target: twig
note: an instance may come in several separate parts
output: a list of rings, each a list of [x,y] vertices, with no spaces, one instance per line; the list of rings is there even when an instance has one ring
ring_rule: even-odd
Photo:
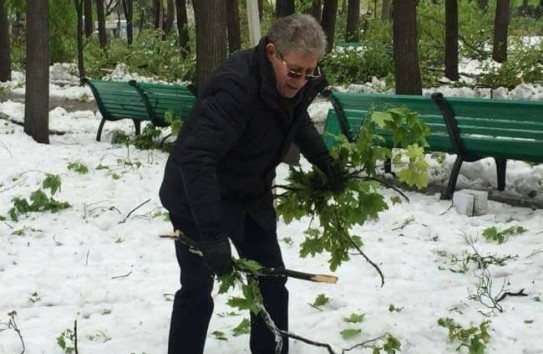
[[[505,297],[510,296],[528,296],[528,294],[524,293],[524,289],[523,287],[520,291],[516,292],[505,292],[500,296],[496,299],[496,302],[499,302],[505,299]]]
[[[452,201],[451,203],[447,209],[443,212],[439,214],[441,216],[445,214],[450,210],[451,210],[454,205],[454,204]]]
[[[10,318],[7,324],[7,329],[13,329],[16,333],[18,336],[22,346],[22,350],[19,354],[24,354],[25,352],[25,344],[20,330],[15,320],[15,316],[17,315],[16,311],[12,311],[7,314]],[[1,333],[4,330],[0,330]]]
[[[533,251],[529,256],[528,254],[527,258],[531,257],[540,253],[543,253],[543,250],[537,250]]]
[[[382,339],[383,339],[384,335],[383,335],[376,338],[368,340],[365,341],[357,344],[349,348],[343,350],[342,353],[342,354],[346,352],[350,351],[359,347],[363,347],[366,348],[366,346],[370,343],[376,342]]]
[[[131,271],[126,274],[118,276],[114,276],[110,279],[115,279],[127,277],[132,274],[132,271]]]
[[[402,192],[399,188],[392,185],[380,179],[373,177],[369,177],[353,176],[352,178],[363,180],[372,180],[378,182],[387,188],[389,188],[395,191],[400,194],[403,198],[407,200],[407,202],[411,202],[410,201],[406,194]]]
[[[498,303],[497,299],[503,296],[505,286],[507,282],[507,279],[505,279],[500,290],[497,295],[493,295],[493,281],[490,272],[485,268],[481,270],[480,274],[474,274],[479,280],[477,285],[477,289],[476,294],[471,294],[469,299],[477,300],[491,311],[487,313],[479,311],[482,315],[488,316],[496,310],[503,313],[503,307]]]
[[[90,251],[89,249],[86,256],[86,259],[85,266],[88,266],[88,263]]]
[[[381,287],[383,287],[385,283],[385,280],[384,275],[379,266],[370,259],[350,237],[347,237],[352,246],[358,251],[360,255],[362,255],[365,259],[378,273],[381,279]]]
[[[12,157],[13,157],[12,153],[11,152],[8,147],[7,147],[5,143],[2,142],[1,146],[7,151],[11,158]]]
[[[359,254],[363,256],[368,263],[377,271],[381,279],[381,287],[383,287],[385,282],[384,275],[381,270],[379,266],[370,259],[360,248],[353,240],[352,238],[347,235],[345,237],[353,247],[357,250]],[[337,213],[336,211],[336,218],[338,218]]]
[[[77,320],[75,320],[74,323],[74,344],[75,354],[79,354],[78,349],[78,344],[77,327]]]
[[[126,221],[131,215],[131,214],[144,205],[150,201],[151,201],[151,198],[148,199],[140,204],[129,212],[125,218],[118,223],[120,224],[126,222]]]
[[[0,190],[0,193],[7,191],[16,187],[24,182],[24,180],[20,181],[18,181],[11,186],[9,187],[3,188],[5,189]]]

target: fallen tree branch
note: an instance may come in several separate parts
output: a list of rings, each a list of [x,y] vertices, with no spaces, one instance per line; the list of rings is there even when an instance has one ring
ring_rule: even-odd
[[[138,209],[147,203],[151,201],[151,198],[150,198],[145,201],[139,204],[138,206],[131,210],[123,220],[119,221],[119,224],[126,222],[127,219]]]
[[[248,269],[239,269],[241,272],[250,273],[255,276],[267,276],[286,277],[322,283],[337,283],[338,278],[333,275],[307,273],[283,268],[267,268],[263,267],[256,274]],[[159,236],[162,238],[169,238],[174,239],[194,249],[196,252],[200,252],[198,243],[195,241],[184,235],[182,231],[178,230],[170,234],[163,234]]]

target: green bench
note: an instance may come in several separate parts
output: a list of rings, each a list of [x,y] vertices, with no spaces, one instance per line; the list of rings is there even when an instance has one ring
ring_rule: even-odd
[[[106,121],[115,121],[123,119],[131,119],[134,123],[136,134],[140,134],[141,121],[149,120],[149,116],[145,105],[142,98],[135,88],[125,81],[117,81],[83,78],[82,82],[90,88],[92,92],[99,110],[102,116],[97,133],[96,140],[100,141],[102,130]]]
[[[134,123],[136,136],[140,134],[142,121],[148,121],[157,126],[163,127],[169,125],[166,118],[167,112],[171,112],[183,118],[188,117],[194,104],[196,91],[192,85],[161,84],[137,82],[133,80],[129,81],[120,81],[93,79],[86,78],[81,81],[90,87],[102,117],[95,140],[100,141],[103,128],[106,121],[115,121],[123,119],[131,119]]]
[[[170,124],[167,120],[167,115],[169,111],[179,117],[185,118],[189,116],[196,100],[196,90],[194,85],[165,84],[137,82],[132,80],[128,83],[135,88],[143,99],[151,121],[155,126],[164,127]]]
[[[330,99],[334,109],[329,112],[325,125],[325,142],[330,148],[337,142],[331,134],[343,134],[351,141],[355,138],[368,114],[391,107],[403,106],[419,113],[420,119],[430,127],[431,134],[427,139],[429,151],[437,151],[456,154],[457,158],[453,167],[446,190],[443,194],[443,198],[450,199],[455,189],[461,166],[464,161],[471,162],[490,156],[496,160],[498,190],[504,190],[505,184],[506,160],[510,159],[543,162],[543,102],[498,100],[467,98],[446,98],[440,93],[434,93],[431,97],[419,96],[383,94],[347,93],[327,90],[324,94]],[[392,147],[392,142],[389,133],[382,132],[387,146]],[[388,173],[391,166],[385,166]]]
[[[432,98],[436,103],[443,115],[456,158],[445,194],[449,199],[455,191],[457,178],[464,161],[469,162],[477,161],[482,158],[491,157],[496,160],[498,190],[504,191],[506,183],[506,165],[508,159],[519,160],[539,163],[543,162],[543,101],[502,100],[471,98],[444,97],[441,93],[433,93]]]

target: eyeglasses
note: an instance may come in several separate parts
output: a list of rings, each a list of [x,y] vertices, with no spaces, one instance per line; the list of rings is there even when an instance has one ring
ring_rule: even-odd
[[[321,77],[321,73],[320,68],[319,66],[316,67],[311,74],[305,74],[301,72],[294,70],[290,69],[290,65],[285,61],[283,56],[284,55],[280,54],[280,57],[289,77],[295,79],[303,78],[308,81]]]

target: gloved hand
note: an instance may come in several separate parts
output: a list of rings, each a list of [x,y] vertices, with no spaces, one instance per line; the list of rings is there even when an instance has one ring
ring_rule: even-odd
[[[227,274],[231,272],[233,267],[231,249],[227,234],[223,233],[216,237],[203,240],[199,243],[200,249],[203,255],[204,261],[209,268],[219,276]]]
[[[330,158],[323,171],[327,178],[327,182],[326,187],[330,190],[336,192],[343,192],[346,186],[347,179],[345,175],[345,171],[342,169],[340,164],[334,159]]]

